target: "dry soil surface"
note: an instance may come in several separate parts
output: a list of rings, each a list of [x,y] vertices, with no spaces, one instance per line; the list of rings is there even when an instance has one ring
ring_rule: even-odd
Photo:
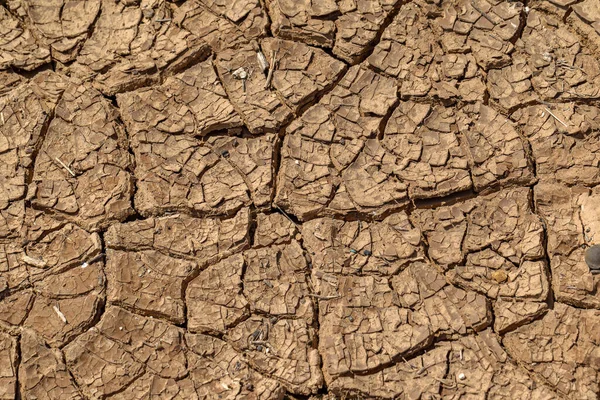
[[[452,399],[598,399],[600,395],[600,275],[593,275],[584,261],[585,249],[600,239],[600,0],[338,0],[0,0],[0,400],[39,399]]]

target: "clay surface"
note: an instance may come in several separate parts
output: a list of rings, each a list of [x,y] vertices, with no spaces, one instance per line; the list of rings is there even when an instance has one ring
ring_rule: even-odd
[[[600,398],[600,277],[585,261],[586,249],[600,242],[600,0],[148,0],[0,0],[0,400],[39,399],[343,400],[347,399],[462,400],[472,399],[591,400]]]

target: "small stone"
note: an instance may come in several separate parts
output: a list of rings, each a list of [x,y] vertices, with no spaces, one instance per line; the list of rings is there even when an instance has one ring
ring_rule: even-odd
[[[372,252],[369,250],[364,250],[363,253],[363,255],[368,256],[372,255]]]
[[[145,18],[150,19],[154,16],[154,10],[150,8],[144,8],[143,7],[142,12]]]
[[[227,158],[228,158],[230,154],[227,150],[223,150],[221,153],[222,157]]]
[[[461,373],[458,375],[458,379],[461,380],[461,381],[466,379],[466,377],[464,373]]]
[[[302,235],[299,233],[295,235],[295,240],[300,241],[302,239]]]
[[[588,266],[592,272],[596,273],[600,273],[600,245],[593,245],[586,250],[585,255],[585,261]]]
[[[508,278],[508,274],[503,270],[497,270],[492,273],[492,278],[498,283],[504,283]]]

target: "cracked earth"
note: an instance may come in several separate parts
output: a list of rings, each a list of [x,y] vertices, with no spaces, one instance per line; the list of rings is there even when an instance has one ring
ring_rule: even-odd
[[[43,399],[397,399],[426,400],[449,399],[598,399],[600,395],[600,275],[592,275],[584,259],[585,250],[600,239],[600,0],[324,0],[0,0],[0,400]]]

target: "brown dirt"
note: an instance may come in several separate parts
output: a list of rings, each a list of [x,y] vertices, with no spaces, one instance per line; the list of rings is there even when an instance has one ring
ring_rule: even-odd
[[[0,0],[0,399],[413,399],[600,399],[600,275],[593,275],[584,260],[585,249],[600,242],[600,0],[339,0]]]

